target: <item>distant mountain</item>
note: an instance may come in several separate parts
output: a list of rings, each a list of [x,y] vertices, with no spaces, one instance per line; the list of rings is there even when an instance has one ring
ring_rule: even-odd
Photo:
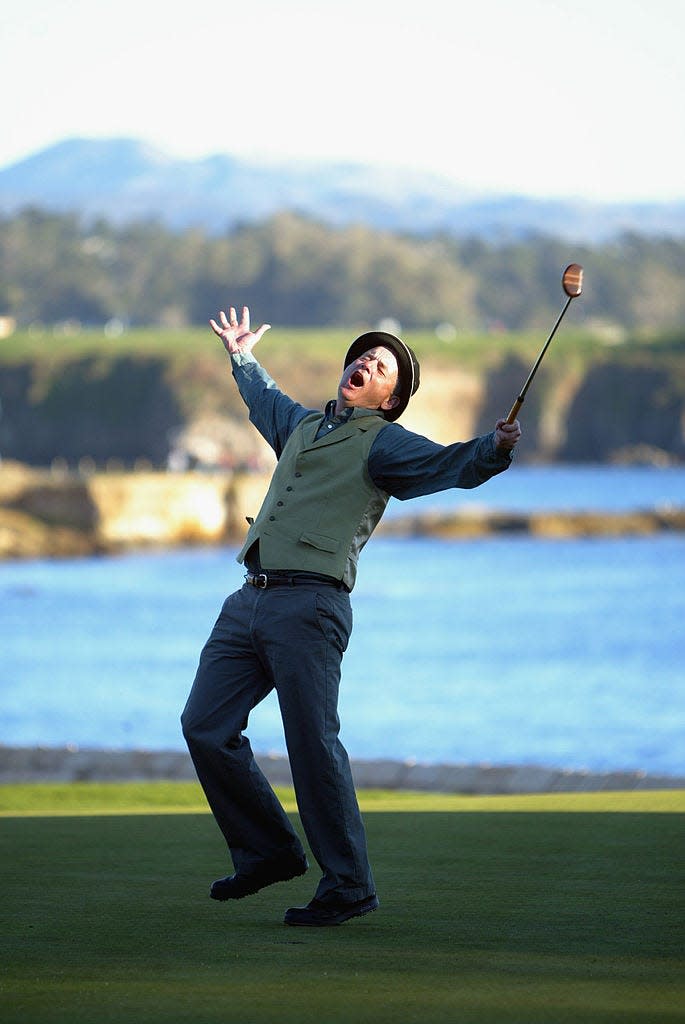
[[[355,163],[257,165],[222,154],[193,161],[174,159],[138,141],[125,139],[99,140],[70,139],[47,148],[0,171],[0,211],[7,214],[29,205],[60,211],[73,211],[87,217],[102,216],[117,224],[153,217],[171,228],[198,226],[215,233],[241,222],[254,222],[282,210],[293,210],[335,225],[362,222],[377,228],[418,233],[441,231],[460,237],[474,236],[490,240],[515,240],[538,233],[590,244],[606,241],[624,232],[681,238],[685,236],[685,202],[604,204],[572,199],[537,199],[523,196],[474,194],[438,176],[389,167],[379,168]]]

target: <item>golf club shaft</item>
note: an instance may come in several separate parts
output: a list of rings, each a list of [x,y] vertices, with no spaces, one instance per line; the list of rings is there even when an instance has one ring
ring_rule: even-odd
[[[528,389],[547,350],[569,306],[574,296],[569,296],[546,342],[537,358],[529,375],[519,395],[511,409],[505,423],[510,424],[514,422],[523,403]]]

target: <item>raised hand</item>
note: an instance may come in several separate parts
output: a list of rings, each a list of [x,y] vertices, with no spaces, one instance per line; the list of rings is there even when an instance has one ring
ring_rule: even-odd
[[[250,332],[250,316],[248,306],[243,306],[241,319],[238,323],[235,307],[229,307],[228,318],[223,310],[219,313],[220,324],[213,319],[209,321],[211,327],[215,334],[220,337],[227,351],[233,354],[250,351],[263,335],[270,328],[270,324],[264,324],[255,332]]]

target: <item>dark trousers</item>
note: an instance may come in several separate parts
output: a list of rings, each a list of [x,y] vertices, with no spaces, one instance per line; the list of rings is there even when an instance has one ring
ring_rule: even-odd
[[[262,863],[292,852],[303,857],[302,845],[271,787],[258,766],[244,731],[250,711],[276,687],[300,817],[311,849],[323,873],[315,897],[360,900],[375,891],[367,854],[365,835],[346,751],[339,739],[338,696],[341,662],[353,624],[349,595],[343,588],[311,582],[257,589],[247,584],[227,599],[201,655],[194,683],[182,716],[183,733],[210,806],[229,848],[236,872],[249,872]]]

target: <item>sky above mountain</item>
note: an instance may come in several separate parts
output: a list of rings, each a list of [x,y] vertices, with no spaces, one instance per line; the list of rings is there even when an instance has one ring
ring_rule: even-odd
[[[0,168],[66,137],[137,137],[182,158],[225,153],[256,161],[349,161],[432,171],[474,191],[615,201],[685,198],[685,133],[682,128],[685,99],[685,63],[681,54],[685,28],[685,4],[680,0],[494,0],[421,0],[194,0],[193,5],[172,0],[23,0],[7,6],[0,35],[0,88],[4,97]]]

